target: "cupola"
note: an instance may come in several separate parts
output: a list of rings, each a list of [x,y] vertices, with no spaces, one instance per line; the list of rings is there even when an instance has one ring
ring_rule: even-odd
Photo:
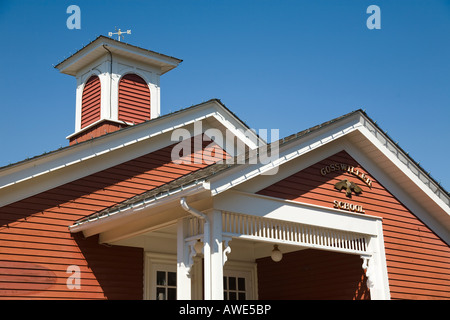
[[[160,76],[177,67],[182,60],[115,40],[101,35],[93,41],[54,67],[62,73],[76,77],[76,97],[75,132],[67,137],[71,145],[80,142],[129,126],[143,122],[160,116]]]

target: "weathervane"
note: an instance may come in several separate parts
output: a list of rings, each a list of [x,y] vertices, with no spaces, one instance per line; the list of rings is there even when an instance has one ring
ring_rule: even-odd
[[[115,34],[119,35],[118,36],[118,41],[120,41],[120,37],[124,38],[123,34],[131,34],[131,30],[127,30],[126,32],[122,32],[119,28],[118,31],[116,26],[115,29],[118,32],[112,33],[114,32],[109,32],[108,34],[110,37]]]

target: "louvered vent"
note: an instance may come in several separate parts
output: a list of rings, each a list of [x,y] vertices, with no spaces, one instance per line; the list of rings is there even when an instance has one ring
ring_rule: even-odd
[[[121,120],[132,123],[139,123],[150,119],[150,91],[148,85],[142,78],[134,74],[128,74],[123,76],[119,84],[119,111],[118,118]]]
[[[96,121],[100,119],[100,111],[101,95],[101,91],[100,80],[98,76],[91,76],[86,83],[84,89],[83,88],[82,101],[81,128],[83,128]]]

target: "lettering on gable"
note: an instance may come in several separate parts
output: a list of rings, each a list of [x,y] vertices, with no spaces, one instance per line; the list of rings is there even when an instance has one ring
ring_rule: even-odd
[[[365,184],[365,186],[361,186],[356,182],[351,179],[344,179],[334,184],[334,190],[340,192],[344,191],[346,196],[350,199],[354,196],[358,196],[363,193],[363,190],[366,186],[370,188],[372,187],[372,179],[368,175],[368,174],[353,166],[346,163],[335,163],[323,167],[320,169],[320,173],[323,177],[333,172],[338,172],[349,173],[351,176],[356,177]],[[366,213],[362,205],[362,204],[347,202],[346,201],[334,200],[333,203],[333,208],[341,210],[359,213]]]
[[[371,188],[372,184],[372,180],[370,179],[366,173],[362,172],[358,169],[348,164],[342,163],[335,163],[321,168],[320,171],[321,175],[324,176],[332,172],[337,171],[347,172],[357,177],[362,180],[365,184]]]

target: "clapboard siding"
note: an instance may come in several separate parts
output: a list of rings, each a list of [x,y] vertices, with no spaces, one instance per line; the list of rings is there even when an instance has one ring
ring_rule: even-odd
[[[139,123],[150,119],[150,91],[147,83],[140,76],[133,74],[127,74],[122,77],[119,83],[119,110],[118,119],[121,120],[132,123]]]
[[[84,239],[81,234],[71,234],[68,229],[69,225],[81,218],[121,202],[129,198],[167,183],[208,165],[207,163],[175,164],[171,163],[171,155],[172,145],[135,159],[74,181],[0,208],[0,299],[143,299],[143,250],[138,248],[99,245],[97,236]],[[80,266],[81,272],[81,289],[68,289],[66,282],[69,275],[65,272],[70,265]],[[226,153],[211,145],[211,140],[203,142],[203,148],[209,152],[212,147],[217,151],[215,160],[227,158]],[[203,151],[197,151],[196,159]]]
[[[279,262],[273,262],[270,257],[263,258],[257,260],[259,299],[266,300],[344,300],[369,299],[369,294],[366,284],[367,280],[361,266],[361,259],[357,256],[325,251],[307,249],[299,251],[283,254],[283,259]]]
[[[92,123],[100,119],[101,92],[101,87],[100,80],[98,76],[91,76],[87,81],[84,87],[82,97],[81,125],[81,129]]]
[[[335,200],[362,205],[366,214],[382,217],[390,290],[392,299],[450,299],[450,247],[398,200],[346,152],[342,151],[278,182],[262,190],[258,193],[270,196],[328,207],[334,207],[333,201]],[[323,176],[320,172],[321,168],[334,163],[346,163],[368,174],[372,181],[372,188],[368,187],[356,177],[346,172],[339,171],[331,172]],[[361,195],[350,198],[346,197],[344,191],[339,192],[334,188],[334,184],[346,178],[355,182],[364,189]]]
[[[75,243],[79,242],[78,249],[72,252],[68,252],[67,248],[59,248],[56,252],[48,248],[23,250],[16,249],[14,255],[3,254],[2,247],[2,261],[0,265],[0,291],[2,299],[36,298],[41,299],[103,299],[107,298],[120,299],[138,299],[142,297],[142,270],[143,266],[141,250],[136,248],[106,247],[99,247],[97,237],[82,239],[77,234],[73,239]],[[66,271],[68,265],[73,265],[80,267],[81,275],[81,288],[71,290],[67,289],[66,280],[69,275]],[[92,259],[93,254],[98,259]]]

